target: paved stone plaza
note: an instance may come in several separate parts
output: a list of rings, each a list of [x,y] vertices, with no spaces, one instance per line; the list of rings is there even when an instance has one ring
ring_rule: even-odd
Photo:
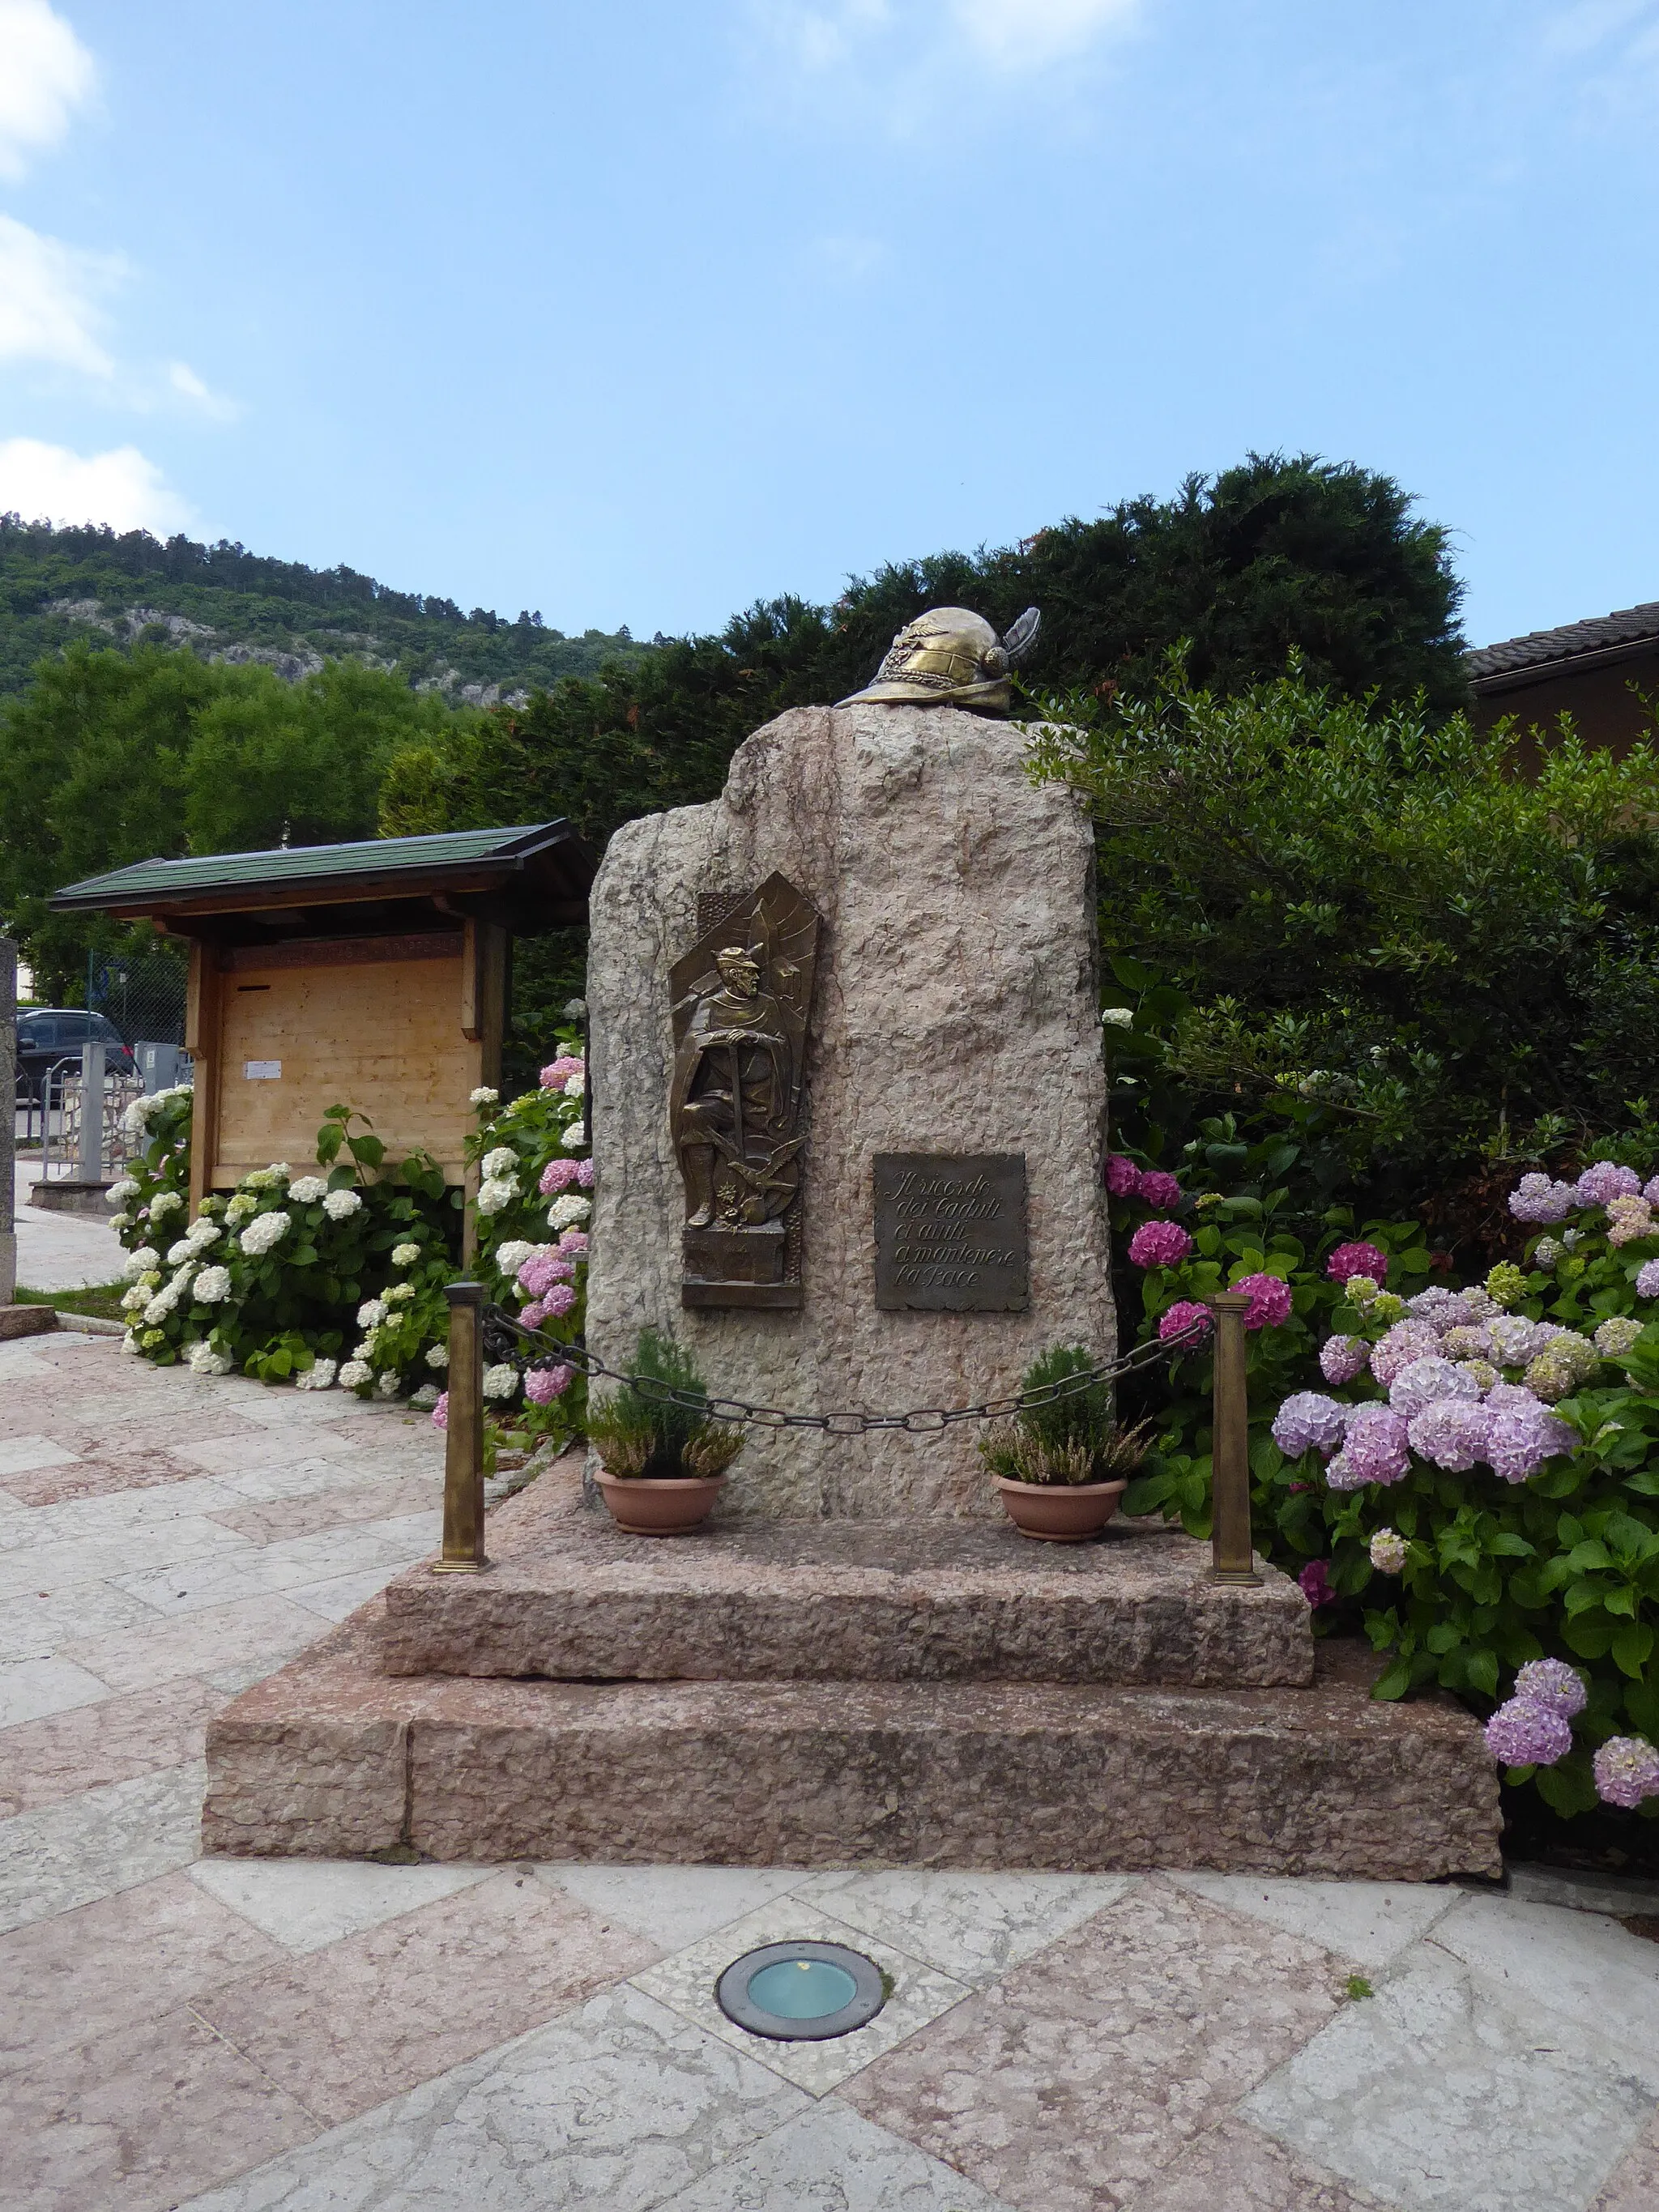
[[[137,1366],[110,1340],[64,1334],[0,1349],[0,2203],[10,2212],[529,2212],[580,2204],[614,2212],[1650,2212],[1659,2193],[1659,1948],[1599,1914],[1536,1900],[1568,1887],[1523,1874],[1512,1893],[1187,1875],[1142,1877],[202,1860],[198,1832],[205,1723],[234,1694],[314,1640],[435,1542],[442,1456],[430,1425],[392,1409]],[[716,1973],[742,1950],[790,1936],[851,1942],[892,1976],[893,1996],[870,2027],[828,2045],[772,2045],[729,2025],[712,2002]]]

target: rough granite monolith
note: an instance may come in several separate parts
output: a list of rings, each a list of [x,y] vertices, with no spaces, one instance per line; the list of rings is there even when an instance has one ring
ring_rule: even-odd
[[[806,1412],[947,1408],[1010,1393],[1038,1350],[1057,1343],[1084,1345],[1104,1358],[1115,1349],[1103,1164],[1106,1099],[1097,1014],[1092,837],[1084,805],[1066,785],[1030,781],[1021,729],[957,709],[868,705],[793,709],[751,736],[735,753],[720,799],[629,823],[613,837],[592,890],[588,983],[596,1186],[587,1341],[612,1366],[626,1368],[643,1324],[670,1330],[693,1349],[713,1391],[752,1403]],[[683,1309],[681,1242],[686,1205],[667,1115],[672,1055],[668,969],[699,935],[698,896],[750,890],[775,870],[808,896],[824,920],[808,1046],[801,1231],[803,1304],[798,1311]],[[1029,1197],[1030,1307],[1023,1312],[908,1312],[876,1307],[872,1158],[877,1152],[1024,1153]],[[968,1423],[931,1435],[757,1432],[732,1471],[721,1513],[800,1518],[1000,1514],[975,1448],[980,1430]]]

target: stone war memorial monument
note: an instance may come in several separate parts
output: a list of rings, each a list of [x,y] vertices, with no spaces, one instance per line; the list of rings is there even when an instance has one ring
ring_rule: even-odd
[[[1039,1349],[1081,1343],[1104,1361],[1115,1348],[1104,1171],[1106,1098],[1097,1023],[1092,829],[1068,787],[1028,780],[1023,733],[1008,720],[955,703],[911,704],[927,688],[913,675],[878,682],[845,706],[793,709],[738,748],[720,799],[628,824],[613,837],[592,890],[589,976],[596,1200],[587,1340],[610,1365],[626,1370],[642,1325],[679,1335],[723,1398],[806,1410],[945,1408],[1010,1394]],[[732,1469],[726,1511],[786,1519],[1000,1515],[968,1424],[934,1437],[758,1433]],[[946,610],[970,650],[1001,656],[990,625]],[[912,656],[909,632],[888,663]]]
[[[1091,823],[1068,788],[1028,777],[1025,733],[1008,719],[1010,664],[1036,629],[1033,612],[1001,639],[972,611],[938,609],[901,631],[872,683],[847,702],[788,711],[738,746],[718,799],[629,823],[613,837],[592,889],[588,989],[594,1200],[586,1345],[613,1377],[630,1373],[644,1329],[678,1340],[745,1438],[709,1522],[686,1536],[634,1536],[614,1526],[572,1455],[482,1522],[482,1475],[455,1412],[480,1363],[477,1297],[454,1293],[445,1572],[419,1566],[212,1723],[204,1840],[219,1852],[770,1865],[1222,1870],[1408,1880],[1498,1870],[1497,1779],[1475,1722],[1448,1700],[1372,1703],[1369,1647],[1314,1640],[1308,1602],[1285,1575],[1249,1563],[1241,1419],[1235,1562],[1212,1575],[1210,1548],[1161,1523],[1116,1522],[1085,1543],[1030,1543],[1005,1518],[977,1446],[984,1423],[941,1415],[1013,1396],[1036,1356],[1060,1346],[1114,1359]]]

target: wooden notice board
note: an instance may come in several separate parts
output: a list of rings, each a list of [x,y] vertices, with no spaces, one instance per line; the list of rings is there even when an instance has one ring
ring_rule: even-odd
[[[339,1103],[368,1116],[392,1162],[420,1147],[431,1154],[452,1183],[465,1181],[463,1144],[475,1121],[470,1094],[478,1085],[499,1083],[507,939],[499,926],[470,920],[453,930],[222,948],[203,940],[192,945],[188,1045],[198,1061],[192,1135],[192,1209],[209,1189],[231,1188],[247,1170],[282,1159],[301,1172],[314,1159],[316,1134],[327,1108]]]

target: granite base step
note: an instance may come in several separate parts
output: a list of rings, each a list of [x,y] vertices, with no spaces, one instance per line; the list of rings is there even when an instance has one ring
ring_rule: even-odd
[[[1475,1722],[1449,1701],[1374,1704],[1366,1694],[1377,1662],[1364,1646],[1323,1644],[1311,1686],[1222,1690],[1012,1682],[571,1682],[386,1674],[383,1616],[374,1605],[220,1713],[210,1729],[204,1850],[246,1856],[362,1856],[402,1845],[438,1861],[558,1860],[788,1866],[1136,1870],[1163,1868],[1409,1881],[1499,1872],[1498,1781]]]
[[[1207,1581],[1210,1548],[1160,1524],[1115,1522],[1098,1540],[1073,1547],[1032,1542],[1006,1521],[736,1522],[668,1540],[621,1535],[601,1504],[584,1504],[573,1468],[552,1470],[489,1521],[491,1568],[480,1576],[434,1576],[423,1565],[398,1577],[387,1589],[385,1663],[392,1673],[610,1680],[1018,1681],[1231,1687],[1307,1685],[1313,1678],[1315,1647],[1307,1600],[1289,1577],[1266,1567],[1261,1588],[1221,1588]]]

